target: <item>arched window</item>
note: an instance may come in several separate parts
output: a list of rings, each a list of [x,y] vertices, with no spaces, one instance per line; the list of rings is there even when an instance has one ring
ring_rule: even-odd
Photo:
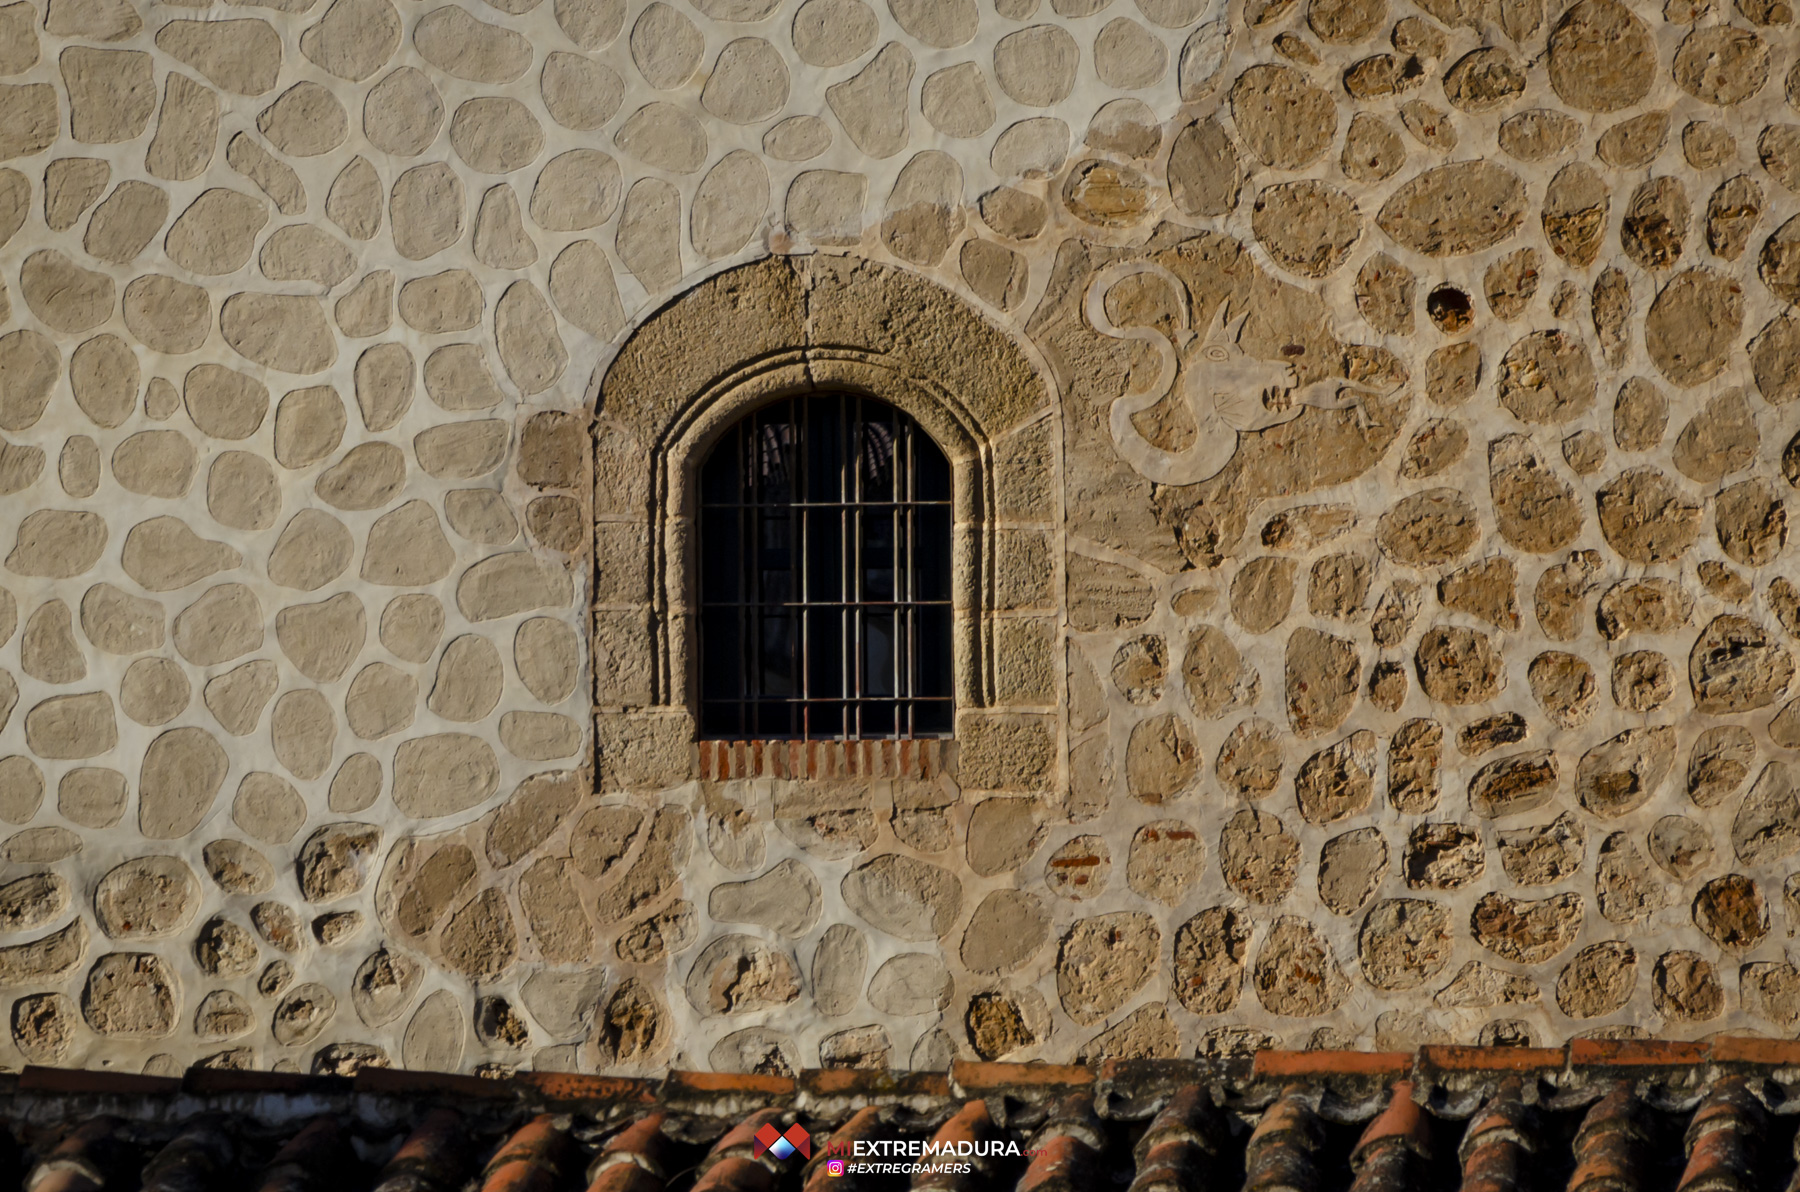
[[[899,738],[947,735],[953,724],[951,530],[952,471],[944,454],[911,417],[884,402],[854,395],[826,393],[781,400],[745,416],[717,442],[700,471],[699,613],[700,732],[710,738]]]

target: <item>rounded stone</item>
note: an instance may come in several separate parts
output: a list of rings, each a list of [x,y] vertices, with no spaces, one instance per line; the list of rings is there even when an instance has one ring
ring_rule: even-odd
[[[1050,107],[1066,98],[1073,88],[1080,55],[1079,46],[1068,32],[1054,25],[1036,25],[1005,35],[996,45],[993,52],[993,69],[998,86],[1007,96],[1028,107]]]
[[[134,662],[127,668],[120,685],[120,708],[135,722],[149,726],[166,724],[185,709],[191,697],[191,685],[181,667],[170,659],[144,658]]]
[[[1181,718],[1171,713],[1143,721],[1134,726],[1129,739],[1126,756],[1127,788],[1134,797],[1145,803],[1158,804],[1177,797],[1191,786],[1199,772],[1200,754],[1191,730]]]
[[[499,25],[479,21],[462,8],[453,4],[436,8],[419,20],[413,31],[414,45],[428,62],[451,75],[471,82],[500,85],[512,82],[524,74],[533,59],[530,43],[522,34]]]
[[[539,226],[553,231],[578,231],[599,225],[609,219],[617,207],[621,193],[621,174],[617,162],[607,154],[591,149],[573,149],[550,160],[540,172],[530,200],[530,216]]]
[[[117,293],[115,282],[105,274],[83,268],[58,250],[46,249],[29,254],[19,268],[18,285],[26,304],[37,317],[52,328],[69,333],[80,333],[95,327],[109,318],[116,303]]]
[[[258,255],[259,269],[271,281],[307,281],[326,290],[351,276],[356,264],[355,257],[345,245],[321,229],[307,225],[291,225],[278,230],[267,239]]]
[[[276,584],[305,591],[313,591],[340,575],[348,566],[354,551],[354,541],[349,531],[340,521],[321,511],[308,509],[297,513],[285,526],[269,556],[268,576]]]
[[[113,476],[123,488],[140,495],[173,499],[184,496],[192,484],[198,464],[198,452],[186,436],[177,431],[167,430],[140,431],[121,442],[114,451],[111,462]]]
[[[1612,1013],[1624,1007],[1635,990],[1637,955],[1634,947],[1621,941],[1608,941],[1591,945],[1581,950],[1559,975],[1556,985],[1557,1005],[1572,1018],[1593,1018]]]
[[[1461,493],[1450,489],[1431,489],[1400,500],[1381,516],[1377,528],[1377,538],[1383,550],[1391,557],[1408,566],[1423,567],[1453,561],[1464,555],[1474,544],[1479,532],[1474,508]]]
[[[1558,331],[1546,331],[1530,334],[1513,345],[1502,359],[1498,394],[1501,405],[1522,421],[1555,425],[1564,423],[1590,409],[1595,399],[1596,381],[1592,361],[1581,338]]]
[[[1564,102],[1584,112],[1610,113],[1636,104],[1648,94],[1658,69],[1655,47],[1646,23],[1618,0],[1580,0],[1566,11],[1551,32],[1548,51],[1548,73],[1552,88]]]
[[[274,431],[274,449],[276,458],[282,466],[291,469],[303,468],[329,457],[340,443],[347,424],[343,401],[330,386],[317,386],[291,391],[283,397],[277,409]]]
[[[127,1038],[158,1038],[174,1031],[180,984],[162,957],[144,953],[110,953],[99,958],[89,971],[82,995],[82,1012],[89,1025],[102,1035]]]
[[[1769,46],[1753,31],[1730,25],[1714,25],[1696,29],[1685,37],[1676,51],[1671,74],[1682,89],[1703,102],[1719,106],[1731,106],[1742,103],[1755,96],[1767,82],[1770,69]]]
[[[1122,90],[1133,90],[1152,86],[1161,81],[1168,69],[1168,49],[1154,33],[1128,18],[1120,17],[1108,22],[1096,37],[1093,50],[1096,74],[1107,87]]]
[[[1268,186],[1259,193],[1252,208],[1251,225],[1259,241],[1278,265],[1300,276],[1318,278],[1332,275],[1344,264],[1362,233],[1362,217],[1350,194],[1330,184],[1310,179]]]
[[[1644,322],[1645,347],[1663,375],[1678,387],[1689,388],[1709,380],[1724,370],[1744,321],[1742,286],[1734,279],[1706,269],[1693,269],[1677,275],[1658,295]]]
[[[304,81],[293,85],[260,113],[257,119],[257,127],[276,149],[291,157],[311,157],[330,152],[343,142],[348,134],[348,116],[343,106],[328,88],[314,82]]]
[[[252,894],[263,893],[273,887],[274,869],[263,856],[250,846],[231,840],[216,840],[206,845],[203,851],[203,859],[210,875],[223,891],[235,894]]]
[[[938,866],[896,854],[885,854],[848,873],[840,886],[847,905],[870,924],[902,940],[926,941],[943,937],[951,928],[961,907],[962,885],[953,873]]]
[[[365,136],[375,149],[399,157],[411,157],[422,153],[435,139],[444,122],[445,108],[441,95],[425,74],[411,66],[403,66],[388,74],[370,90],[364,104],[363,123]]]
[[[406,740],[399,745],[394,764],[393,799],[402,813],[420,819],[454,814],[484,801],[498,791],[499,765],[491,747],[480,739],[465,734],[447,733]]]
[[[94,896],[95,916],[102,930],[112,939],[125,940],[164,938],[183,930],[198,910],[202,894],[196,877],[185,863],[170,855],[134,858],[109,870],[98,884]]]
[[[824,69],[843,65],[861,56],[874,46],[880,22],[873,10],[861,0],[807,0],[797,11],[791,27],[791,36],[795,50],[803,62]]]
[[[1250,67],[1240,75],[1229,93],[1232,114],[1239,136],[1256,156],[1273,168],[1292,170],[1305,168],[1324,154],[1334,139],[1337,125],[1336,105],[1328,93],[1310,83],[1301,73],[1287,66],[1264,64]]]
[[[1062,1007],[1075,1022],[1086,1024],[1101,1022],[1126,1003],[1144,986],[1156,969],[1162,935],[1151,916],[1140,912],[1120,912],[1079,920],[1064,936],[1058,949],[1057,988]]]
[[[286,692],[276,701],[270,723],[271,740],[276,758],[294,776],[303,780],[319,778],[329,766],[337,731],[334,711],[322,693],[310,688]]]
[[[299,39],[300,51],[310,60],[333,75],[351,82],[359,82],[373,74],[393,55],[401,41],[401,20],[393,5],[384,0],[335,0],[322,19],[304,32]]]
[[[789,92],[789,72],[778,50],[764,39],[751,37],[731,41],[719,53],[701,95],[702,106],[715,117],[736,124],[758,123],[778,113],[786,104]]]
[[[1315,926],[1298,917],[1286,916],[1278,918],[1268,933],[1252,967],[1252,986],[1262,1004],[1271,1014],[1310,1017],[1328,1013],[1338,1005],[1349,992],[1349,985],[1328,942]]]
[[[187,271],[206,276],[217,276],[234,273],[248,261],[257,235],[268,220],[266,201],[235,191],[214,187],[202,193],[176,220],[165,239],[165,249],[171,261]]]
[[[229,451],[217,455],[209,471],[206,494],[208,511],[219,524],[242,530],[259,531],[273,526],[280,510],[281,494],[273,469],[260,455],[241,451]]]
[[[1421,899],[1387,899],[1375,905],[1366,915],[1358,939],[1362,972],[1372,985],[1382,990],[1399,991],[1416,988],[1439,973],[1449,960],[1453,944],[1448,909],[1441,904]]]
[[[125,180],[95,210],[83,239],[83,247],[92,257],[115,264],[128,264],[143,252],[167,219],[170,201],[167,193],[160,188],[138,180]]]
[[[227,343],[244,357],[269,369],[307,375],[325,370],[337,359],[336,341],[319,300],[308,296],[240,293],[227,298],[220,308],[220,329]]]
[[[125,776],[117,771],[99,767],[78,767],[65,773],[58,785],[58,812],[66,819],[79,826],[94,829],[110,828],[123,817],[129,795]],[[5,889],[0,887],[0,922],[5,918]]]
[[[1456,60],[1444,77],[1444,94],[1453,107],[1472,114],[1484,113],[1508,105],[1522,94],[1526,85],[1526,70],[1510,53],[1497,47],[1481,47]]]
[[[466,193],[460,178],[443,163],[431,163],[409,169],[396,180],[390,198],[390,219],[396,249],[409,260],[423,260],[449,247],[461,238],[466,208]]]
[[[36,704],[24,718],[26,746],[39,758],[57,760],[78,760],[105,754],[117,745],[118,733],[112,698],[102,691],[51,697]]]
[[[507,173],[524,167],[537,157],[545,143],[542,127],[524,104],[507,97],[482,97],[463,102],[453,115],[450,128],[451,145],[460,159],[472,168],[485,173]]]
[[[1697,538],[1702,510],[1668,477],[1655,467],[1643,467],[1623,472],[1598,491],[1597,498],[1600,525],[1607,542],[1622,558],[1639,563],[1669,562],[1681,558]]]
[[[540,76],[540,93],[549,114],[556,123],[573,131],[593,131],[605,125],[618,110],[624,94],[624,81],[610,67],[579,54],[556,51],[546,55]]]
[[[172,355],[189,353],[199,348],[206,340],[212,319],[211,299],[206,289],[167,276],[151,274],[139,277],[127,285],[122,306],[125,325],[133,336],[152,350]]]
[[[1222,830],[1219,847],[1220,869],[1228,885],[1240,894],[1256,903],[1275,903],[1284,898],[1295,883],[1300,857],[1300,846],[1277,815],[1246,809],[1236,813]]]
[[[229,583],[214,586],[175,617],[172,636],[177,650],[184,658],[198,666],[212,666],[228,662],[259,649],[265,640],[264,617],[259,601],[252,590],[244,584]]]
[[[1376,223],[1396,242],[1429,256],[1454,257],[1481,251],[1508,240],[1523,223],[1526,201],[1525,186],[1517,173],[1488,161],[1470,161],[1428,169],[1404,183],[1381,208]]]

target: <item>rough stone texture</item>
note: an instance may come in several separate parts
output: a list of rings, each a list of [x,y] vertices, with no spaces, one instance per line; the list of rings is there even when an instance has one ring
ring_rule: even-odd
[[[413,1066],[770,1067],[1223,1054],[1255,1043],[1378,1046],[1635,1029],[1792,1030],[1800,1002],[1770,875],[1800,850],[1793,663],[1800,599],[1785,571],[1800,287],[1800,159],[1779,5],[1744,0],[1740,21],[1587,0],[1558,7],[1330,0],[1206,16],[1192,0],[924,3],[562,0],[405,11],[382,0],[157,15],[138,5],[62,1],[0,15],[0,501],[7,502],[0,709],[6,859],[56,868],[0,888],[3,967],[26,991],[10,1023],[25,1061],[126,1069],[203,1059],[246,1030],[307,1042],[323,1071],[381,1053]],[[808,346],[811,377],[906,404],[959,464],[958,733],[931,778],[695,778],[680,559],[694,527],[665,506],[719,402],[755,397]],[[757,936],[755,964],[794,987],[747,1022],[685,996],[696,959],[738,930]],[[90,983],[89,932],[139,949]],[[589,960],[630,971],[548,992]]]

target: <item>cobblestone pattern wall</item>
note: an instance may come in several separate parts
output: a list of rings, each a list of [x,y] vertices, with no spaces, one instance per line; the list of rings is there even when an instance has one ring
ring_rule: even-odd
[[[25,0],[0,11],[0,864],[1,1063],[422,1067],[737,1068],[1206,1053],[1250,1046],[1560,1039],[1574,1033],[1792,1032],[1800,1022],[1800,975],[1785,948],[1800,919],[1793,647],[1800,597],[1784,563],[1800,350],[1800,92],[1787,4],[1393,0],[317,0],[242,5]],[[960,768],[928,780],[697,782],[685,738],[637,734],[646,688],[604,645],[641,621],[605,585],[648,557],[640,522],[594,520],[597,494],[641,493],[645,454],[589,434],[614,354],[649,312],[734,265],[813,251],[870,259],[998,327],[1038,369],[1056,407],[1013,461],[1060,495],[1061,527],[1005,574],[1064,598],[1020,615],[1008,715],[964,718]],[[893,310],[871,299],[862,332],[894,333]],[[681,342],[639,366],[684,377]]]

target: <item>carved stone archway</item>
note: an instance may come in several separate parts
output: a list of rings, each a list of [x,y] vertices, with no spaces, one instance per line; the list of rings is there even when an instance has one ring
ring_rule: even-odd
[[[593,656],[599,781],[602,790],[662,789],[695,776],[693,614],[688,595],[694,570],[694,475],[709,446],[744,413],[777,398],[823,389],[864,393],[888,401],[914,417],[943,448],[955,471],[956,741],[965,789],[1048,790],[1059,785],[1060,589],[1058,433],[1050,390],[1019,346],[953,294],[914,274],[853,257],[774,257],[715,275],[653,314],[632,335],[600,380],[595,427]]]

